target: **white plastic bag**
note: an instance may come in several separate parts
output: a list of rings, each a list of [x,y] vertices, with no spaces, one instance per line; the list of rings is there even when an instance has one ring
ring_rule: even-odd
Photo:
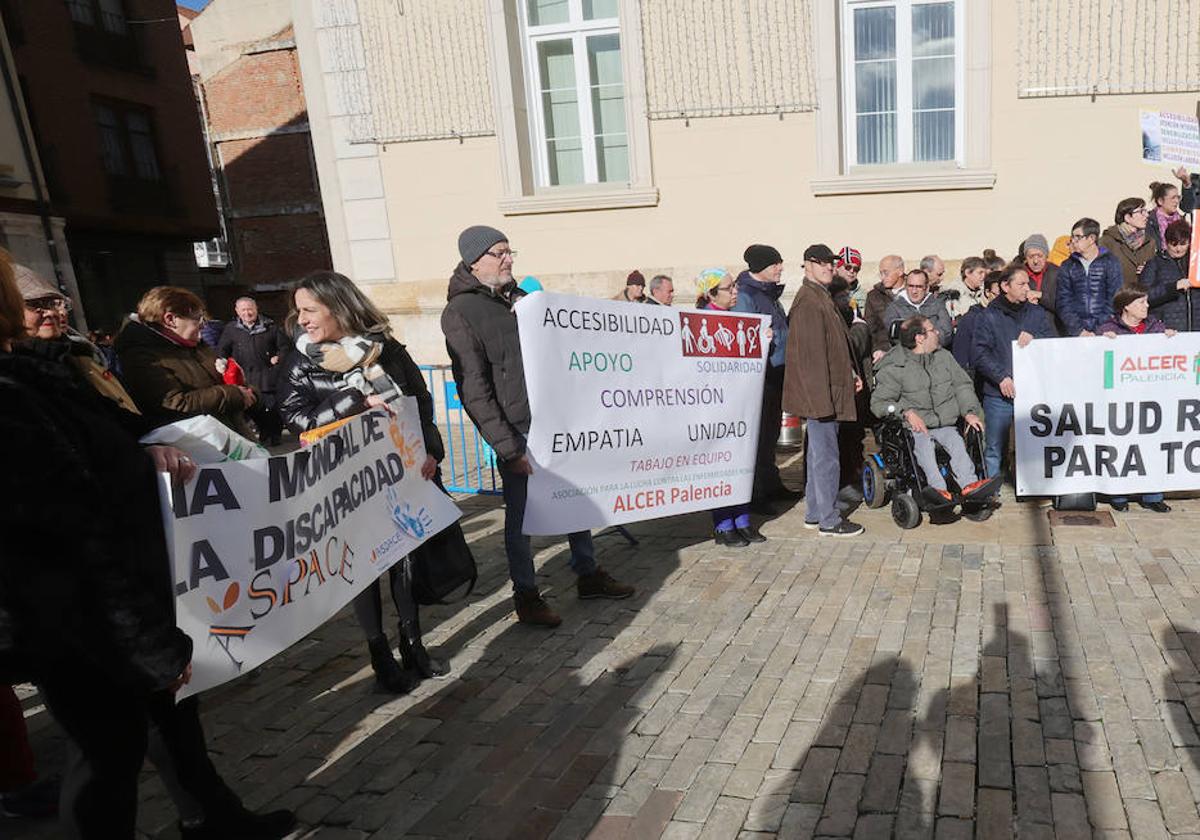
[[[170,445],[182,450],[198,464],[207,464],[269,457],[269,452],[262,446],[241,436],[210,415],[200,415],[163,426],[139,439],[143,445]]]

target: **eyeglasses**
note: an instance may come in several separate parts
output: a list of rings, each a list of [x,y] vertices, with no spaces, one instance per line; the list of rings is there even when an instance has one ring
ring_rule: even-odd
[[[920,289],[921,290],[928,288],[926,284],[906,284],[907,288],[916,290]]]
[[[54,296],[48,296],[24,301],[25,308],[30,310],[45,313],[68,312],[72,311],[72,305],[69,299]]]
[[[841,266],[843,270],[854,273],[859,273],[861,269],[860,267],[852,264],[844,264]]]
[[[736,281],[730,285],[726,286],[718,285],[715,289],[715,291],[720,292],[733,292],[737,290],[739,285]]]
[[[1148,215],[1149,211],[1147,207],[1143,207],[1130,211],[1130,215]]]
[[[1087,238],[1093,234],[1076,234],[1072,233],[1070,237],[1070,241],[1079,241]]]
[[[488,255],[498,260],[502,260],[506,257],[510,259],[514,258],[519,253],[515,250],[502,250],[497,252],[489,251],[484,252]]]

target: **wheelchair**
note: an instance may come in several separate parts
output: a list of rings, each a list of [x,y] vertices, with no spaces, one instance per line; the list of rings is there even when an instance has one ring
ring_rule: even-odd
[[[935,441],[935,449],[938,466],[955,499],[948,500],[929,484],[923,471],[918,465],[914,454],[912,434],[894,408],[889,408],[889,415],[871,429],[879,450],[865,459],[862,475],[863,503],[869,508],[880,509],[891,500],[893,521],[904,530],[916,528],[921,522],[923,512],[934,515],[950,511],[963,488],[958,487],[949,468],[950,456]],[[973,493],[974,501],[964,501],[964,515],[973,519],[986,519],[994,505],[993,499],[1002,479],[997,475]],[[983,434],[960,421],[958,427],[978,475],[985,475]]]

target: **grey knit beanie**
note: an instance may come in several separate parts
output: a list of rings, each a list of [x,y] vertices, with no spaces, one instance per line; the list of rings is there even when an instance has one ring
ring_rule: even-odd
[[[497,243],[507,241],[507,237],[503,232],[491,227],[477,224],[466,229],[458,236],[458,247],[463,263],[469,267],[479,260],[482,255]]]
[[[1046,236],[1036,233],[1027,238],[1024,242],[1022,251],[1027,252],[1032,249],[1040,250],[1044,254],[1048,255],[1050,251]]]

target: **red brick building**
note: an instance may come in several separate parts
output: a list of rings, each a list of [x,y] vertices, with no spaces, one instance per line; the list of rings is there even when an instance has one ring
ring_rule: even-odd
[[[195,263],[193,242],[217,236],[218,225],[199,116],[172,0],[4,0],[0,7],[12,37],[12,51],[46,177],[54,214],[66,218],[66,233],[85,311],[92,326],[115,326],[121,314],[130,311],[144,290],[161,282],[185,286],[202,293],[208,280]]]
[[[290,20],[290,2],[278,2],[277,16],[260,12],[272,3],[257,3],[260,14],[245,14],[245,8],[227,0],[215,0],[189,25],[197,51],[204,110],[219,183],[235,283],[260,290],[276,288],[313,270],[332,267],[309,131],[307,110]]]

